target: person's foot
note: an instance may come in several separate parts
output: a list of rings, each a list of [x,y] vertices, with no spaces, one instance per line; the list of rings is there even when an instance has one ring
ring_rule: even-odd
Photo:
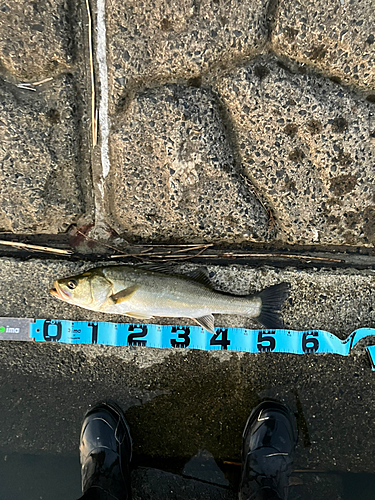
[[[80,440],[80,456],[82,479],[82,491],[89,496],[112,498],[118,500],[127,500],[131,499],[130,474],[130,464],[132,452],[132,443],[129,430],[122,410],[115,403],[102,403],[95,406],[87,412],[82,425]]]
[[[288,483],[292,468],[295,447],[297,440],[297,433],[295,421],[287,407],[280,403],[273,401],[264,401],[251,412],[243,433],[242,462],[242,473],[239,496],[240,500],[286,500],[288,492]]]

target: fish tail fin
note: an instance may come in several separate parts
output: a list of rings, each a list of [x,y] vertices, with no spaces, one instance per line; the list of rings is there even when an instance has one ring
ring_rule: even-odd
[[[290,289],[290,283],[283,282],[264,289],[257,295],[261,300],[261,311],[257,319],[267,328],[279,329],[284,327],[284,322],[280,312],[284,301],[288,298]]]

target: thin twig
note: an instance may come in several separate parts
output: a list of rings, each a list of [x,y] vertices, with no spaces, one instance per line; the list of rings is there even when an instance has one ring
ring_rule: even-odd
[[[143,253],[123,254],[110,256],[111,259],[130,257],[140,257],[141,255],[158,259],[180,259],[200,257],[205,258],[226,258],[231,259],[255,257],[258,258],[285,258],[292,259],[307,260],[342,263],[345,260],[339,259],[307,256],[288,254],[274,254],[270,253],[266,254],[265,253],[261,254],[249,253],[248,254],[234,253],[210,254],[202,255],[206,248],[205,246],[201,251],[196,254],[191,255],[187,254],[181,254],[177,252],[171,253],[171,252],[159,254],[150,253],[146,255]]]
[[[0,244],[3,245],[22,248],[28,249],[33,251],[46,252],[60,254],[65,255],[69,255],[73,254],[73,251],[71,250],[58,249],[50,247],[44,246],[35,245],[31,244],[27,244],[19,242],[0,240]]]
[[[194,255],[196,257],[201,255],[207,250],[208,246],[204,247],[198,252],[198,253]]]
[[[46,78],[40,81],[34,82],[33,81],[32,85],[37,86],[38,86],[45,83],[50,81],[53,80],[53,77],[50,77]]]
[[[320,257],[307,256],[291,254],[285,254],[261,253],[257,254],[253,253],[243,254],[228,253],[224,253],[220,255],[210,255],[210,257],[236,258],[241,257],[258,257],[256,258],[263,257],[270,258],[274,257],[281,258],[288,258],[293,259],[308,260],[325,261],[341,263],[345,261],[341,259],[337,259]]]
[[[97,142],[97,112],[95,104],[95,87],[94,70],[93,57],[92,34],[92,18],[90,9],[89,0],[86,0],[86,4],[88,19],[88,25],[89,55],[90,65],[91,87],[91,115],[92,137],[92,142],[94,148]]]
[[[184,255],[180,254],[176,255],[174,252],[172,255],[170,251],[169,253],[161,254],[153,254],[155,253],[149,254],[140,253],[113,255],[109,257],[113,259],[118,258],[134,257],[139,258],[145,258],[145,257],[149,258],[151,257],[157,259],[169,259],[182,260],[187,258],[191,259],[197,256],[197,254],[188,254]]]
[[[194,243],[196,244],[150,244],[134,245],[134,247],[147,247],[176,248],[181,248],[185,247],[186,248],[190,247],[203,246],[213,246],[213,244],[203,244],[205,243],[200,244]]]
[[[193,247],[187,248],[189,249],[183,248],[185,249],[178,250],[175,252],[176,254],[181,253],[186,251],[197,250],[206,249],[214,245],[212,244],[201,244],[203,245],[198,245]]]
[[[17,87],[22,89],[36,92],[36,89],[31,86],[31,84],[27,83],[19,83],[21,84],[17,84]]]

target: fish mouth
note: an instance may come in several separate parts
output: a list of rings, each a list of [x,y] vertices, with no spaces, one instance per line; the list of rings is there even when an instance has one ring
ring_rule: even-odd
[[[64,301],[69,299],[70,297],[70,295],[62,289],[59,285],[57,281],[55,281],[54,284],[54,288],[51,288],[49,291],[50,294],[56,298],[57,298]]]

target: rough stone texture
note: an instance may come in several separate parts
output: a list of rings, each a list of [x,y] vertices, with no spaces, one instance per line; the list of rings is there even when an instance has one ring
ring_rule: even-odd
[[[248,56],[259,52],[266,42],[268,33],[267,14],[268,0],[249,0],[245,2],[238,0],[180,0],[174,3],[168,0],[144,1],[131,0],[127,2],[107,2],[107,29],[110,93],[115,103],[119,103],[122,97],[129,89],[151,81],[165,82],[177,78],[196,78],[216,65]]]
[[[115,230],[129,239],[139,239],[152,241],[215,242],[237,242],[249,240],[265,239],[268,234],[267,212],[245,186],[236,167],[231,148],[216,100],[209,91],[178,85],[172,85],[146,91],[138,95],[111,136],[111,162],[113,166],[107,184],[107,213]]]
[[[74,39],[71,21],[73,3],[69,0],[38,0],[31,2],[27,0],[5,0],[0,2],[0,65],[20,79],[32,79],[50,76],[73,61],[74,54]]]
[[[272,34],[272,47],[278,53],[316,67],[332,77],[336,77],[343,82],[352,84],[370,89],[375,89],[375,12],[373,0],[352,1],[348,0],[280,0]]]
[[[24,90],[3,81],[0,82],[0,194],[0,229],[17,233],[43,232],[54,234],[63,231],[78,218],[84,209],[82,194],[79,184],[79,133],[76,112],[76,91],[72,76],[63,76],[55,79],[52,83],[37,87],[35,92]]]
[[[374,187],[374,137],[375,123],[374,106],[327,79],[315,77],[311,75],[295,73],[276,60],[261,58],[246,66],[226,75],[219,75],[213,82],[229,112],[237,138],[237,146],[244,170],[273,208],[279,230],[277,238],[285,242],[296,244],[329,244],[374,245],[375,192]]]

